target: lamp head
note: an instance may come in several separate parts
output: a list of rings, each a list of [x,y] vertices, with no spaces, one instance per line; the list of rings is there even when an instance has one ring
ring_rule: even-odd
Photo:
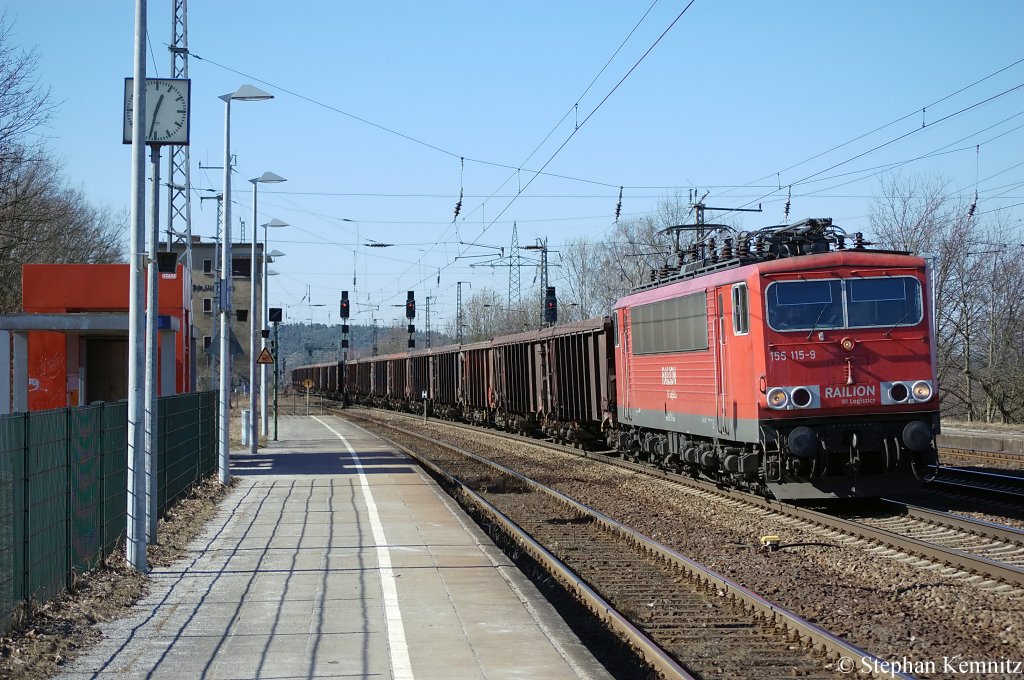
[[[266,171],[259,177],[251,179],[250,182],[254,184],[259,183],[278,183],[287,181],[286,179],[272,172]]]
[[[228,102],[232,100],[245,101],[259,101],[272,99],[273,95],[248,84],[244,84],[234,92],[225,94],[218,97],[223,101]]]
[[[263,224],[264,227],[276,228],[290,226],[289,223],[283,221],[277,218],[273,218],[268,222]]]

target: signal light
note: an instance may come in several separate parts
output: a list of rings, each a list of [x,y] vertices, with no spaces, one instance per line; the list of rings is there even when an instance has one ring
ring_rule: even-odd
[[[415,318],[416,313],[415,306],[414,291],[408,291],[407,296],[407,300],[405,304],[406,314],[406,319],[411,319]]]
[[[350,304],[348,296],[348,291],[342,291],[342,295],[340,305],[340,317],[343,319],[348,319],[350,316]]]
[[[545,292],[544,311],[544,320],[546,323],[553,324],[557,323],[557,301],[555,287],[547,287]]]

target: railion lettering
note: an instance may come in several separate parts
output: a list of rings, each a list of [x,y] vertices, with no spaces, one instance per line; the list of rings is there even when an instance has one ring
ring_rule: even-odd
[[[825,397],[830,399],[839,398],[852,398],[875,397],[877,393],[877,386],[871,385],[845,385],[843,386],[827,386],[825,389]]]

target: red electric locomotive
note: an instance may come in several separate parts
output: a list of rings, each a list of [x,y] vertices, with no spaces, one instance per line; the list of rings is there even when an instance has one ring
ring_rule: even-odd
[[[724,247],[693,248],[681,254],[675,271],[662,270],[659,279],[619,300],[613,314],[618,427],[610,432],[611,443],[623,453],[783,499],[871,496],[914,488],[927,465],[934,462],[939,419],[933,322],[926,261],[901,252],[868,250],[858,234],[848,248],[846,235],[827,219],[812,219],[725,239]]]

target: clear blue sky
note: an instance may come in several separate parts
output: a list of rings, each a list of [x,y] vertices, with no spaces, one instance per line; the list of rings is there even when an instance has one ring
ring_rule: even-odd
[[[216,97],[249,82],[274,93],[273,101],[233,105],[231,147],[239,160],[234,185],[234,234],[240,218],[251,223],[251,179],[269,169],[290,181],[260,189],[259,223],[277,217],[295,226],[272,232],[270,246],[288,253],[274,265],[270,304],[286,306],[287,320],[337,321],[337,300],[357,269],[356,300],[381,305],[375,313],[360,307],[357,322],[398,320],[406,289],[437,296],[433,324],[439,328],[454,315],[456,281],[469,281],[464,297],[484,287],[507,291],[507,270],[467,266],[498,250],[460,245],[459,241],[509,248],[514,220],[523,246],[546,236],[553,251],[569,238],[602,236],[613,222],[619,186],[625,186],[622,215],[644,215],[666,194],[709,189],[708,204],[734,206],[762,200],[766,213],[741,217],[746,228],[781,222],[786,185],[795,182],[792,217],[830,216],[849,231],[863,230],[878,176],[838,175],[928,155],[945,147],[962,150],[909,163],[902,172],[946,177],[952,189],[973,194],[977,179],[981,210],[1019,224],[1024,194],[1024,126],[1024,87],[848,162],[874,147],[1024,83],[1024,62],[920,113],[921,108],[1023,58],[1024,4],[1016,1],[971,3],[944,1],[774,2],[697,0],[615,90],[617,85],[681,12],[686,2],[518,2],[209,2],[189,5],[192,95],[193,232],[209,238],[215,230],[214,202],[197,199],[221,190],[222,172],[199,169],[223,161],[223,103]],[[48,134],[69,180],[96,201],[123,208],[129,204],[130,147],[121,145],[123,79],[133,71],[133,3],[14,0],[6,5],[16,43],[39,48],[39,78],[60,105]],[[169,76],[172,0],[149,0],[149,77]],[[785,169],[916,110],[904,121],[794,168]],[[465,194],[460,219],[451,222],[460,188]],[[299,305],[308,287],[316,307]],[[544,171],[576,180],[532,174],[550,160]],[[388,248],[367,248],[368,240],[396,244]],[[523,285],[533,282],[533,270],[522,270]]]

